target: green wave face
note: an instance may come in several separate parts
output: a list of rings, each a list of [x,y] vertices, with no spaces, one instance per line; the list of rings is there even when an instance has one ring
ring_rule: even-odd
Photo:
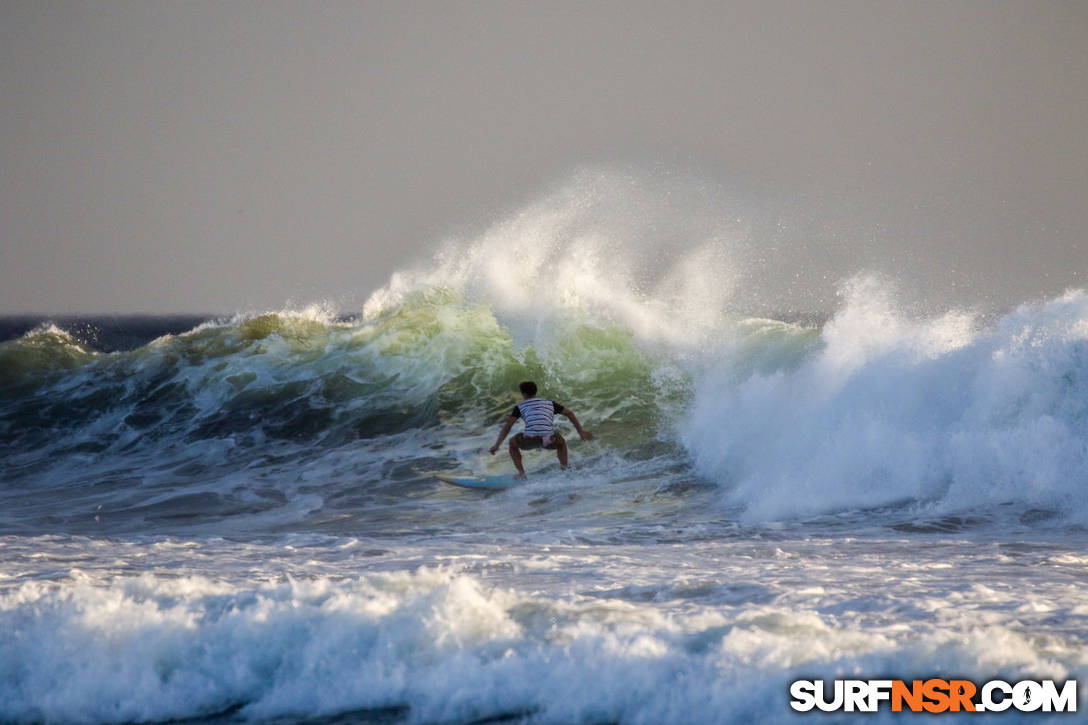
[[[85,365],[94,358],[94,352],[86,349],[65,332],[51,325],[37,328],[19,339],[0,343],[0,389],[10,394],[28,391],[51,380],[58,373]]]
[[[418,429],[446,429],[439,436],[478,436],[499,425],[519,396],[516,385],[524,379],[536,380],[543,394],[568,406],[610,446],[626,447],[660,436],[690,395],[689,380],[670,359],[641,349],[631,332],[617,326],[595,325],[570,317],[550,326],[546,343],[520,344],[486,304],[470,302],[447,289],[433,289],[407,295],[396,307],[373,319],[348,323],[299,314],[269,314],[201,326],[185,334],[163,337],[133,351],[103,354],[84,349],[60,331],[38,332],[0,346],[0,383],[5,393],[0,422],[6,440],[22,448],[63,444],[65,436],[86,451],[167,439],[193,441],[230,438],[243,447],[277,439],[331,446]]]

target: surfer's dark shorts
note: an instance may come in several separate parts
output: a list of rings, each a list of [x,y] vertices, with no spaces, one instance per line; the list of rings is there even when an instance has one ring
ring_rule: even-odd
[[[543,448],[547,450],[554,450],[558,448],[560,442],[564,440],[560,434],[555,433],[551,436],[551,440],[548,445],[544,445],[543,437],[539,436],[526,436],[522,433],[518,433],[512,439],[519,449],[524,450],[530,450]]]

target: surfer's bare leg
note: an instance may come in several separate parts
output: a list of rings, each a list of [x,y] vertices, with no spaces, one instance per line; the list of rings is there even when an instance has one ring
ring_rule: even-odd
[[[518,473],[518,477],[525,478],[525,471],[523,466],[521,453],[515,438],[510,440],[509,447],[510,456]]]
[[[556,446],[557,456],[562,469],[566,469],[568,464],[568,451],[566,441],[560,436],[557,441],[557,448]]]

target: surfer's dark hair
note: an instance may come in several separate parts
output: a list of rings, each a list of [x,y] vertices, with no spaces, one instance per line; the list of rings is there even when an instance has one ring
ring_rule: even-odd
[[[528,397],[532,397],[536,395],[538,390],[537,385],[532,381],[524,381],[519,384],[519,389],[522,394]]]

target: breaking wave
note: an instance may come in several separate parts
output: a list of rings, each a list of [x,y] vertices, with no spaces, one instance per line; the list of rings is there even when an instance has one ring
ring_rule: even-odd
[[[545,394],[573,407],[600,436],[582,459],[622,478],[652,457],[719,487],[722,506],[740,508],[747,521],[793,518],[845,510],[907,505],[938,513],[1002,505],[1059,513],[1074,523],[1088,523],[1083,487],[1088,478],[1088,299],[1078,290],[991,319],[965,310],[922,315],[900,302],[893,282],[863,273],[846,280],[833,313],[785,320],[746,315],[740,310],[754,228],[689,202],[667,201],[623,177],[589,174],[473,238],[449,240],[430,263],[398,272],[352,317],[321,307],[220,318],[125,351],[99,352],[56,325],[45,324],[0,345],[0,443],[6,448],[2,473],[11,496],[35,491],[34,515],[60,517],[73,498],[123,511],[193,519],[272,511],[300,498],[302,468],[333,484],[360,479],[369,490],[434,471],[495,469],[502,462],[479,454],[509,409],[519,379],[537,379]],[[361,450],[371,462],[347,469],[350,455]]]

